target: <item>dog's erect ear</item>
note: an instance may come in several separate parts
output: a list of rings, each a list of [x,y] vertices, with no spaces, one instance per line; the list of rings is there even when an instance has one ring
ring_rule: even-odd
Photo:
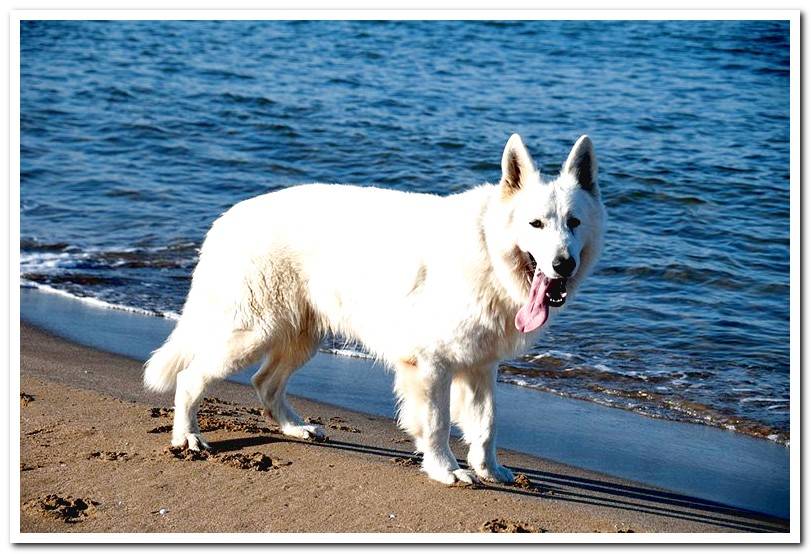
[[[594,192],[597,182],[597,174],[598,166],[592,142],[587,135],[582,135],[577,141],[573,147],[563,167],[563,172],[572,174],[583,189],[589,192]]]
[[[513,134],[508,141],[505,147],[502,158],[502,174],[501,183],[503,196],[507,197],[518,191],[528,178],[535,173],[535,168],[532,160],[521,138],[518,134]]]

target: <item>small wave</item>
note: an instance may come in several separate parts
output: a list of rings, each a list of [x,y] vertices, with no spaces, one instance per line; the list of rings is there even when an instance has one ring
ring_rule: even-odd
[[[234,71],[234,70],[222,67],[211,67],[209,68],[203,68],[198,70],[199,74],[204,77],[209,77],[238,80],[255,80],[254,76],[247,73]]]
[[[107,302],[94,297],[75,294],[59,289],[53,287],[49,285],[22,279],[20,287],[36,289],[43,292],[57,295],[79,301],[98,308],[115,310],[168,319],[173,320],[179,320],[179,315],[174,312],[169,311],[163,312]]]
[[[126,284],[126,280],[121,278],[78,273],[75,272],[52,275],[40,273],[22,273],[21,278],[27,281],[51,285],[56,284],[89,285],[89,286],[102,285],[120,286]]]
[[[600,273],[604,275],[615,276],[623,276],[637,281],[647,279],[657,281],[711,286],[729,290],[738,290],[745,286],[749,286],[747,279],[739,275],[723,269],[706,265],[672,262],[667,264],[651,265],[636,265],[632,266],[626,265],[609,265],[601,266]]]
[[[751,402],[766,403],[789,403],[790,401],[789,399],[779,398],[754,397],[753,397],[749,398],[744,398],[740,400],[743,403]]]
[[[106,96],[108,101],[113,102],[126,102],[136,98],[136,95],[122,87],[111,85],[106,87],[102,87],[95,91],[91,90],[85,92],[88,93]]]
[[[20,250],[29,250],[59,252],[72,248],[71,245],[65,242],[58,241],[54,242],[45,242],[34,239],[30,239],[20,238]]]
[[[128,124],[127,127],[132,130],[139,133],[150,136],[167,136],[172,134],[170,130],[161,126],[145,120],[138,120]]]
[[[555,350],[546,350],[546,351],[530,356],[528,359],[535,361],[538,360],[542,360],[548,358],[561,358],[567,360],[571,360],[575,358],[574,354],[568,352]]]
[[[231,92],[226,92],[220,95],[221,99],[234,104],[241,105],[266,106],[274,105],[276,102],[273,100],[264,96],[259,96],[243,95]]]
[[[34,253],[21,253],[20,258],[20,269],[21,275],[36,273],[49,273],[64,267],[73,257],[71,254],[63,252],[36,252]]]
[[[356,358],[374,360],[374,356],[365,352],[360,351],[352,349],[346,349],[326,347],[322,347],[319,351],[326,353],[338,356]]]
[[[498,380],[511,385],[524,387],[565,397],[588,401],[609,407],[622,409],[653,418],[707,425],[725,429],[747,435],[769,440],[789,447],[789,433],[778,430],[759,422],[725,414],[706,405],[680,398],[673,398],[662,394],[639,390],[623,390],[593,384],[584,388],[559,388],[525,377],[501,373]]]
[[[125,198],[135,200],[143,198],[144,196],[143,192],[139,190],[131,189],[120,187],[115,187],[110,190],[105,191],[103,194],[109,197],[114,198]]]
[[[199,252],[199,245],[191,241],[187,241],[155,247],[120,247],[98,248],[91,247],[82,249],[77,246],[59,242],[47,243],[31,239],[21,239],[20,246],[21,251],[20,266],[23,273],[33,274],[43,272],[51,274],[54,269],[71,269],[80,265],[85,266],[89,263],[100,268],[124,268],[187,269],[196,259]]]
[[[638,203],[647,205],[654,204],[669,204],[687,206],[698,206],[709,202],[703,198],[687,194],[678,194],[670,192],[663,192],[659,190],[632,189],[619,192],[614,194],[613,199],[617,204],[633,204]],[[636,177],[636,181],[642,181],[652,186],[659,186],[667,184],[666,180],[655,177]]]

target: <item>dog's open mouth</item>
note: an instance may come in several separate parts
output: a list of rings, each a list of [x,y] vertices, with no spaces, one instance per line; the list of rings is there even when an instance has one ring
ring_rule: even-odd
[[[547,321],[550,307],[559,308],[565,304],[567,294],[566,289],[567,279],[563,278],[550,279],[538,269],[536,260],[527,252],[529,260],[527,269],[531,277],[530,294],[528,302],[517,312],[515,319],[515,325],[518,330],[525,333],[530,332],[540,327]]]
[[[547,304],[553,307],[560,307],[564,305],[567,297],[566,286],[567,278],[549,279],[549,286],[546,291],[545,295]]]

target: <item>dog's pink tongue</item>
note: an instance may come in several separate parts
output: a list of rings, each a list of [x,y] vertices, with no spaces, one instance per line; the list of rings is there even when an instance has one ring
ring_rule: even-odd
[[[550,282],[550,280],[540,271],[536,271],[531,285],[529,301],[517,313],[515,319],[515,325],[518,330],[524,333],[533,331],[541,326],[546,322],[549,312],[548,306],[544,304],[545,294]]]

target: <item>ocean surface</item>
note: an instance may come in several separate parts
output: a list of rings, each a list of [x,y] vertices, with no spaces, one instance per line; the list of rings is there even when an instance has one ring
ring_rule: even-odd
[[[511,132],[520,132],[543,173],[555,174],[577,136],[587,132],[595,142],[609,221],[606,245],[599,267],[526,357],[502,363],[500,380],[668,419],[712,425],[788,444],[789,430],[789,22],[751,21],[590,22],[586,21],[486,22],[31,21],[21,23],[21,277],[24,286],[54,289],[101,304],[174,318],[181,309],[203,236],[214,218],[239,200],[302,182],[341,182],[445,194],[499,179],[501,151]],[[323,349],[345,355],[364,355],[338,338],[325,343]],[[353,244],[335,244],[352,264]]]

